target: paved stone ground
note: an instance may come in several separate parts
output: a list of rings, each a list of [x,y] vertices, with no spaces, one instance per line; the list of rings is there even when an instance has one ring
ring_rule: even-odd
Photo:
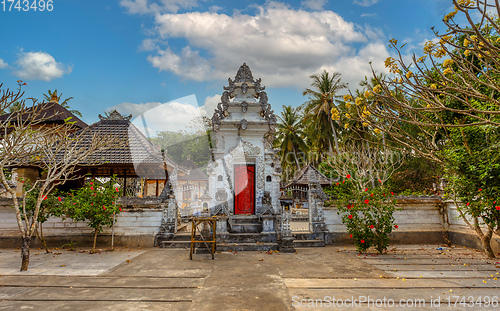
[[[18,273],[19,253],[11,249],[0,249],[0,310],[35,309],[40,310],[285,310],[338,309],[339,304],[347,302],[349,310],[377,310],[400,309],[400,301],[416,310],[476,310],[485,308],[484,302],[500,299],[500,292],[497,287],[500,268],[499,260],[486,260],[481,252],[460,247],[438,250],[439,245],[414,245],[393,247],[386,255],[357,254],[352,247],[334,247],[298,249],[296,254],[288,254],[257,252],[232,252],[218,253],[215,260],[211,260],[209,255],[196,255],[190,262],[188,250],[176,249],[123,249],[91,255],[86,252],[56,250],[57,254],[42,254],[42,250],[33,251],[30,270],[26,273]],[[488,309],[500,309],[500,305],[489,303]],[[330,296],[336,299],[332,308]],[[395,303],[391,309],[391,298]]]

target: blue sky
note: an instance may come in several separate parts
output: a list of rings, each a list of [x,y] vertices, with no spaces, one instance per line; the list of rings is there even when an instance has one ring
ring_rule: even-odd
[[[374,69],[383,70],[383,60],[393,53],[388,47],[388,40],[395,38],[408,43],[408,51],[420,52],[423,42],[433,38],[431,27],[440,28],[442,16],[451,10],[451,0],[315,0],[293,1],[137,0],[54,0],[52,12],[3,10],[0,3],[0,28],[3,32],[0,47],[0,83],[4,83],[3,88],[16,88],[16,80],[21,79],[28,83],[25,89],[27,97],[41,98],[48,89],[57,89],[66,97],[72,96],[71,108],[82,111],[84,121],[90,124],[99,120],[97,116],[107,110],[116,108],[123,113],[132,113],[134,117],[163,103],[169,103],[163,113],[149,114],[152,122],[170,124],[164,129],[182,129],[193,112],[191,105],[203,106],[200,112],[211,114],[229,77],[233,78],[240,65],[246,61],[256,78],[261,77],[269,95],[269,100],[276,112],[280,113],[282,105],[298,106],[307,99],[300,94],[310,83],[308,76],[324,70],[341,72],[343,80],[354,90],[363,77],[370,74],[368,62],[372,61]]]

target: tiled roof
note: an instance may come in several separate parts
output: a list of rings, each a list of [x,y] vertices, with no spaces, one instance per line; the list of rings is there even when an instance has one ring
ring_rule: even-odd
[[[56,103],[51,102],[47,102],[35,106],[35,112],[40,114],[34,120],[39,120],[44,119],[42,124],[63,124],[68,118],[72,118],[68,121],[75,122],[76,120],[75,126],[81,129],[86,128],[88,125],[82,121],[77,117],[65,108],[60,105]],[[17,111],[12,113],[6,114],[0,116],[0,122],[7,120],[9,117],[14,123],[17,118]],[[22,120],[26,120],[30,115],[33,111],[34,107],[30,107],[25,109],[25,113],[21,115]]]
[[[87,129],[83,129],[85,138],[82,144],[85,145],[90,143],[93,134],[104,135],[110,135],[122,139],[124,144],[121,146],[115,146],[109,149],[98,152],[79,165],[95,163],[106,164],[163,164],[162,152],[151,143],[129,120],[129,118],[119,118],[115,116],[106,118],[101,117],[100,121],[91,125]]]
[[[286,186],[287,187],[294,185],[307,185],[311,183],[311,181],[316,180],[321,185],[331,185],[331,180],[324,175],[315,168],[310,164],[306,165],[308,166],[304,166]]]
[[[194,168],[196,169],[191,170],[188,175],[178,177],[178,180],[187,181],[204,181],[208,180],[208,176],[201,170],[198,168]]]

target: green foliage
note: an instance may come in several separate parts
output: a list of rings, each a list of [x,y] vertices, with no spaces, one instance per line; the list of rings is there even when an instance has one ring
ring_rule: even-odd
[[[379,253],[385,253],[390,242],[389,236],[393,229],[398,227],[395,223],[393,214],[396,209],[396,201],[394,197],[394,193],[387,188],[380,185],[372,189],[359,189],[356,184],[350,181],[350,175],[347,175],[347,179],[337,183],[327,190],[328,195],[337,199],[331,203],[339,209],[338,213],[341,217],[343,224],[347,226],[347,231],[354,240],[356,248],[359,252],[364,252],[373,245]]]
[[[64,199],[64,193],[60,192],[56,190],[52,190],[50,194],[43,197],[42,200],[37,220],[37,222],[42,223],[46,222],[50,217],[59,217],[64,214],[64,210],[62,202]],[[26,215],[28,218],[32,217],[35,209],[37,200],[40,194],[40,185],[35,186],[30,192],[27,191],[33,187],[28,180],[19,180],[23,185],[23,189],[25,192],[25,207]],[[22,209],[21,214],[24,218],[24,213]]]
[[[161,149],[167,150],[167,156],[177,163],[180,163],[189,157],[199,167],[205,167],[211,158],[210,147],[210,142],[206,135],[193,134],[183,131],[159,131],[155,137],[151,138],[151,142],[160,146]]]
[[[66,215],[76,221],[88,221],[88,226],[94,229],[97,234],[102,231],[103,227],[113,225],[113,215],[119,213],[121,209],[115,202],[119,194],[119,189],[114,186],[115,183],[114,178],[105,183],[101,183],[95,180],[86,184],[79,189],[70,192],[64,201]]]
[[[404,159],[402,165],[392,175],[387,182],[388,187],[392,189],[394,192],[404,194],[429,194],[433,193],[433,183],[439,183],[441,175],[443,177],[443,170],[441,166],[427,159],[408,154]]]

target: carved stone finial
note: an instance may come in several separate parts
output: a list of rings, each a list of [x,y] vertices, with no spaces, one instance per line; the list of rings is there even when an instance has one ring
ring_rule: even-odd
[[[243,63],[243,64],[239,69],[235,77],[234,82],[234,83],[243,82],[250,82],[255,83],[252,73],[250,69],[246,63]]]
[[[129,121],[132,117],[132,115],[125,116],[120,114],[117,110],[113,110],[113,111],[109,113],[105,112],[105,116],[103,118],[103,116],[99,114],[99,119],[102,120],[124,121]]]

